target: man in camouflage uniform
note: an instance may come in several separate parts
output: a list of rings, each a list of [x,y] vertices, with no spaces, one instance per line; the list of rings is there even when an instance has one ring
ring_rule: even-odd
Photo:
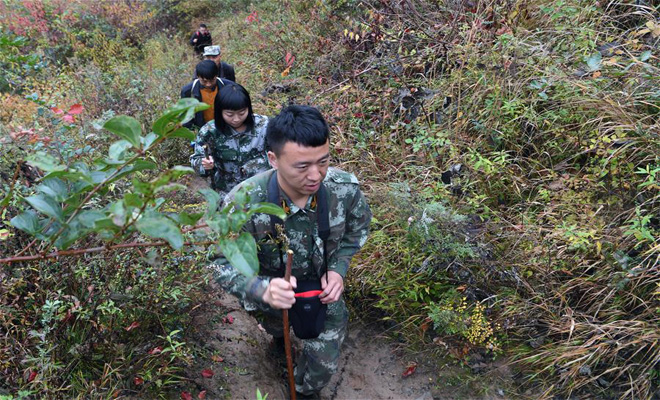
[[[279,249],[270,234],[272,228],[270,215],[257,214],[245,227],[257,239],[260,268],[258,276],[250,278],[242,275],[222,257],[213,261],[217,281],[228,291],[237,296],[248,310],[261,310],[267,312],[264,326],[275,338],[282,337],[281,309],[290,309],[295,302],[293,289],[298,281],[312,279],[320,280],[323,291],[319,297],[328,306],[325,326],[318,338],[303,340],[302,354],[298,357],[295,372],[296,389],[299,398],[318,398],[320,392],[337,370],[340,347],[347,332],[348,312],[342,295],[344,288],[343,281],[352,257],[366,242],[371,212],[354,175],[329,166],[329,130],[321,114],[315,108],[302,106],[289,106],[270,122],[267,131],[268,157],[274,169],[259,174],[238,185],[227,197],[226,202],[230,202],[238,189],[246,187],[251,203],[268,202],[268,188],[272,175],[276,174],[280,201],[287,214],[284,224],[284,232],[290,249],[294,251],[291,283],[284,281]],[[316,209],[321,185],[325,187],[327,195],[330,234],[325,244],[327,253],[327,275],[324,270],[324,242],[319,236]],[[272,323],[275,316],[279,317],[279,323]]]
[[[215,121],[211,120],[201,128],[194,143],[194,152],[190,158],[192,168],[201,176],[206,177],[211,176],[211,187],[224,195],[239,183],[260,172],[270,169],[265,150],[265,137],[268,118],[262,115],[254,114],[254,129],[239,133],[233,130],[229,135],[223,133],[216,129]],[[202,164],[202,159],[206,157],[204,145],[208,146],[209,154],[213,159],[215,164],[213,170],[206,170]]]

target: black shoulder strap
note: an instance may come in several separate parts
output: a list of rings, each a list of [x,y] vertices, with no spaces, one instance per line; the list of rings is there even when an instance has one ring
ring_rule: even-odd
[[[330,233],[329,220],[329,215],[327,193],[325,186],[322,182],[318,191],[317,204],[317,213],[318,233],[320,238],[325,242],[328,238]]]
[[[323,241],[323,247],[324,269],[327,280],[328,265],[327,258],[327,240],[330,234],[328,202],[327,190],[322,182],[318,191],[317,204],[317,213],[318,235]],[[277,176],[277,171],[274,171],[269,181],[268,185],[267,194],[268,202],[281,206]],[[276,230],[275,225],[284,223],[279,217],[270,215],[271,225],[271,236],[275,240]],[[284,264],[283,253],[279,242],[278,247],[280,255],[280,265],[283,272],[284,270]]]

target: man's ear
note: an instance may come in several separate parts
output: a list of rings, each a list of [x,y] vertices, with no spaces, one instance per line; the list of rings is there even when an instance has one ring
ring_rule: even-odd
[[[278,168],[278,162],[277,157],[274,152],[268,150],[267,155],[271,167],[277,170]]]

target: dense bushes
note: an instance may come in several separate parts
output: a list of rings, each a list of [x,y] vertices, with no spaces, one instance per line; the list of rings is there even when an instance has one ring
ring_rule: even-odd
[[[359,2],[347,8],[345,2],[316,3],[307,28],[297,26],[294,6],[280,8],[276,18],[259,5],[250,11],[260,20],[241,15],[227,23],[269,31],[263,42],[277,44],[251,47],[228,33],[228,52],[256,72],[252,90],[268,85],[286,90],[279,98],[320,105],[334,126],[335,161],[358,174],[369,194],[377,218],[371,238],[353,269],[350,285],[359,310],[380,309],[379,317],[399,323],[399,332],[414,342],[422,335],[428,343],[440,334],[450,354],[466,362],[474,350],[485,347],[511,355],[524,376],[536,378],[546,394],[596,392],[603,396],[647,398],[658,388],[658,248],[658,110],[656,9],[649,5],[597,4],[582,1],[512,2]],[[398,202],[401,185],[406,186],[412,201]],[[430,215],[430,230],[419,230],[420,217]],[[285,63],[287,50],[297,59],[290,69]],[[487,332],[495,341],[479,340],[478,332]],[[438,213],[440,203],[457,211]],[[459,215],[467,216],[460,225],[454,223]],[[321,36],[314,26],[324,27]],[[279,67],[269,72],[265,65]]]
[[[236,3],[222,11],[223,20],[209,23],[227,61],[236,65],[238,80],[250,89],[257,113],[272,114],[287,101],[318,105],[332,124],[335,163],[359,175],[376,214],[371,239],[357,258],[347,286],[355,307],[391,324],[407,343],[428,347],[467,363],[474,354],[505,355],[514,361],[524,384],[536,384],[545,395],[595,393],[598,397],[650,398],[660,385],[658,246],[660,203],[658,176],[660,167],[657,6],[563,0],[552,1],[400,2],[345,1]],[[106,138],[94,128],[116,113],[131,113],[148,127],[183,83],[170,77],[188,78],[192,59],[179,57],[183,47],[165,46],[165,33],[136,48],[129,45],[142,25],[122,28],[110,19],[100,24],[87,17],[84,32],[60,35],[65,74],[46,76],[14,34],[0,44],[10,75],[2,100],[3,135],[22,132],[20,141],[49,144],[37,139],[63,128],[73,150],[89,145],[92,153]],[[32,281],[51,281],[56,289],[26,305],[26,321],[63,318],[77,299],[87,298],[84,285],[64,289],[65,282],[52,282],[53,270],[29,270]],[[15,163],[30,147],[22,144],[1,160],[3,178],[14,176]],[[51,105],[67,111],[78,102],[85,107],[82,119],[61,122],[66,113],[52,115]],[[23,170],[17,191],[29,195],[34,178]],[[165,163],[185,162],[183,149],[172,148]],[[14,277],[7,293],[33,293]],[[137,279],[127,272],[118,286],[137,287]],[[101,45],[115,57],[102,58],[90,44]],[[99,313],[94,321],[108,326],[110,314]],[[11,379],[26,388],[32,374]],[[145,301],[139,293],[128,301],[136,308]],[[113,326],[130,325],[134,316],[126,315]],[[6,239],[25,245],[27,239],[17,234]],[[169,264],[157,273],[163,280],[171,273]],[[57,360],[44,352],[34,360]],[[99,261],[84,268],[110,268]],[[202,1],[188,11],[207,9]],[[83,267],[74,263],[66,270],[75,272]],[[20,329],[14,320],[2,326]],[[145,268],[141,260],[132,273]]]

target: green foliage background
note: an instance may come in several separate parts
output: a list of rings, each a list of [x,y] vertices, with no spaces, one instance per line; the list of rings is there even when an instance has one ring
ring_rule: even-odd
[[[290,102],[318,105],[331,123],[334,164],[358,174],[375,213],[372,236],[350,270],[347,293],[359,315],[379,320],[407,345],[453,359],[468,367],[473,359],[498,357],[513,364],[520,376],[508,394],[513,398],[531,387],[541,397],[568,395],[620,398],[651,398],[660,386],[660,262],[659,243],[660,165],[658,64],[659,14],[654,2],[522,1],[384,1],[236,2],[162,1],[139,7],[131,21],[115,18],[124,8],[100,8],[95,15],[71,5],[73,19],[53,18],[58,1],[42,1],[47,30],[12,34],[3,21],[3,69],[0,173],[6,194],[19,161],[38,149],[56,153],[63,163],[91,159],[109,144],[106,132],[95,129],[116,114],[129,114],[148,127],[174,100],[196,63],[185,42],[198,22],[207,22],[227,61],[236,66],[237,78],[252,93],[255,112],[271,115]],[[181,385],[182,367],[191,361],[192,345],[184,342],[186,314],[173,312],[201,301],[197,284],[205,279],[199,259],[158,252],[137,258],[134,253],[119,253],[80,264],[67,261],[2,270],[3,315],[2,328],[13,341],[3,343],[0,364],[13,397],[44,390],[62,398],[117,391],[158,394]],[[70,345],[60,345],[66,311],[87,294],[90,283],[101,293],[91,316],[74,320]],[[7,223],[25,207],[13,200],[3,209],[1,233],[9,256],[30,242]],[[182,139],[155,156],[161,165],[186,164],[189,150]],[[20,168],[15,193],[28,198],[39,178],[34,171]],[[66,111],[79,102],[86,110],[69,124],[51,110],[55,106]],[[61,385],[83,361],[94,366],[67,387]],[[37,28],[39,12],[15,6],[2,14],[29,15]],[[52,330],[35,336],[26,327],[37,323]],[[158,331],[159,341],[128,337]],[[165,356],[147,354],[154,347],[171,348]],[[84,285],[66,277],[89,274]],[[143,321],[137,331],[123,329],[135,320]],[[129,186],[115,187],[110,194],[119,197]],[[130,300],[112,300],[129,288]],[[145,378],[146,386],[135,385],[135,375]],[[131,268],[109,269],[120,261]],[[147,260],[162,259],[155,268]],[[30,381],[30,370],[41,371]]]

